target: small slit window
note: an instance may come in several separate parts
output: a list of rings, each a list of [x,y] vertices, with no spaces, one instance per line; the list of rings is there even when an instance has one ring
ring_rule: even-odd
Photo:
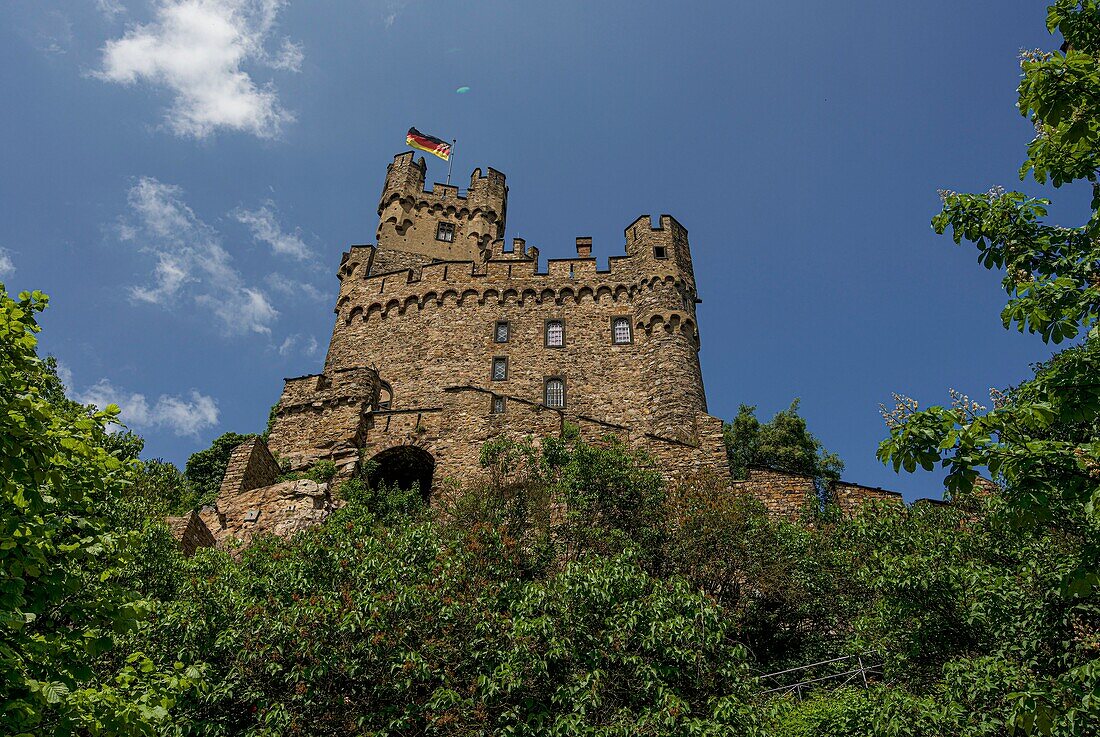
[[[495,323],[494,334],[494,342],[499,343],[508,343],[510,336],[510,327],[508,322],[504,321],[499,321]]]
[[[446,222],[440,222],[437,227],[436,240],[451,243],[454,239],[454,234],[455,228],[454,224]]]
[[[503,396],[495,395],[492,397],[491,410],[491,414],[504,414],[505,410],[505,399]]]
[[[665,246],[654,246],[654,254],[655,258],[662,259],[667,258],[667,251]]]
[[[632,343],[632,337],[630,319],[625,317],[617,317],[612,319],[612,333],[613,343],[619,345]]]
[[[546,381],[545,388],[545,406],[552,408],[564,408],[565,404],[565,393],[564,382],[558,378],[551,378]]]
[[[507,371],[508,365],[506,357],[497,357],[493,359],[491,377],[493,381],[503,381],[507,379]]]
[[[564,344],[564,323],[560,320],[550,320],[546,322],[545,333],[545,344],[549,347],[562,347]]]

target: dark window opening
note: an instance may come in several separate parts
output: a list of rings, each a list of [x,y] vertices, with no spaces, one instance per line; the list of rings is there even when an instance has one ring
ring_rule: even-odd
[[[436,239],[448,243],[453,242],[455,228],[454,224],[445,222],[440,222],[437,227]]]
[[[654,254],[655,258],[662,259],[667,258],[667,251],[665,246],[654,246]]]

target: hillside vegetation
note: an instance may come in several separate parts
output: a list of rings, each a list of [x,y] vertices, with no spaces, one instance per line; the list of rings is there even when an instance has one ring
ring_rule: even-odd
[[[1058,186],[1083,179],[1093,191],[1092,217],[1079,228],[1046,224],[1047,201],[997,189],[981,194],[946,193],[933,227],[975,245],[984,266],[1004,272],[1004,324],[1066,346],[1022,384],[994,394],[989,410],[962,396],[925,410],[899,395],[879,457],[901,471],[946,468],[949,505],[869,506],[850,519],[815,498],[798,520],[772,519],[754,500],[730,495],[712,478],[667,486],[651,464],[613,439],[587,444],[574,434],[523,443],[496,441],[482,449],[484,478],[429,515],[417,490],[369,487],[367,470],[337,490],[348,503],[321,525],[289,539],[261,538],[245,551],[202,550],[185,559],[162,521],[167,511],[196,505],[209,495],[232,441],[197,454],[184,473],[161,461],[140,461],[141,438],[109,431],[118,410],[83,407],[66,399],[52,362],[37,355],[37,315],[48,303],[40,292],[0,297],[0,733],[18,735],[707,735],[992,737],[1018,734],[1086,737],[1100,733],[1100,141],[1100,2],[1061,0],[1050,7],[1049,27],[1065,36],[1065,51],[1025,53],[1019,107],[1037,126],[1022,173]],[[733,468],[767,459],[828,480],[840,466],[806,431],[794,407],[762,429],[747,407],[729,429]],[[882,666],[869,684],[808,691],[803,699],[770,694],[761,674],[857,653]],[[978,493],[973,483],[981,471],[994,476],[997,491]]]

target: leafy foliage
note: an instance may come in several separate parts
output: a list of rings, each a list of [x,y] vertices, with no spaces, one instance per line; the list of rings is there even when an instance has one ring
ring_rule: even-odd
[[[129,453],[134,444],[108,435],[107,427],[117,419],[116,406],[87,414],[80,405],[63,399],[54,365],[36,357],[36,314],[47,306],[47,297],[35,291],[12,299],[0,289],[0,480],[0,700],[0,730],[7,734],[38,732],[108,734],[144,734],[166,721],[176,694],[197,684],[198,671],[181,666],[161,670],[138,651],[110,670],[97,670],[102,655],[112,650],[121,634],[134,630],[148,613],[151,605],[119,581],[138,531],[124,524],[131,519],[125,497],[135,469]]]
[[[742,404],[735,419],[724,426],[724,437],[732,475],[736,479],[746,479],[750,467],[763,467],[812,476],[822,482],[839,479],[845,465],[838,456],[825,450],[821,442],[808,430],[806,422],[798,413],[799,400],[795,399],[787,409],[779,412],[767,423],[760,423],[755,415],[756,407]]]

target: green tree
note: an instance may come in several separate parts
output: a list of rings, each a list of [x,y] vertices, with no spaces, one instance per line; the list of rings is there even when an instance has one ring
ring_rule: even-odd
[[[795,399],[788,408],[779,412],[768,422],[763,424],[755,417],[756,407],[742,404],[734,420],[724,425],[724,437],[731,470],[735,479],[747,478],[748,469],[754,466],[768,467],[784,471],[812,476],[822,482],[839,479],[844,466],[839,456],[824,449],[822,443],[809,431],[805,419],[798,413],[799,399]]]
[[[1016,389],[991,393],[991,410],[953,391],[950,405],[919,409],[915,401],[902,396],[886,417],[891,436],[880,445],[878,457],[898,470],[946,468],[946,491],[955,501],[967,502],[979,473],[987,468],[1002,485],[992,500],[991,532],[980,541],[995,559],[944,549],[949,560],[930,559],[919,548],[938,544],[927,537],[907,555],[881,557],[876,586],[898,605],[896,621],[923,622],[917,633],[945,626],[964,638],[950,649],[970,658],[950,660],[943,666],[985,685],[1006,730],[1064,735],[1095,734],[1100,727],[1100,652],[1092,643],[1100,624],[1096,611],[1100,602],[1100,422],[1100,91],[1100,5],[1094,0],[1060,0],[1048,7],[1047,30],[1061,32],[1065,42],[1060,51],[1022,53],[1018,108],[1037,130],[1020,173],[1056,187],[1084,180],[1092,191],[1092,214],[1082,226],[1068,227],[1047,223],[1049,200],[996,188],[979,195],[942,191],[943,210],[931,221],[936,232],[973,243],[985,268],[1004,270],[1002,285],[1009,298],[1001,316],[1005,327],[1037,334],[1047,343],[1078,342],[1035,369],[1034,376]],[[880,538],[881,544],[897,546],[918,533],[916,527]],[[925,640],[916,650],[942,660],[948,654]],[[902,634],[891,647],[896,652],[908,638]],[[963,518],[956,528],[974,524]]]
[[[46,307],[47,297],[36,291],[11,299],[0,287],[0,660],[0,731],[6,734],[30,733],[147,734],[158,724],[166,724],[177,691],[190,685],[198,673],[179,668],[162,671],[139,651],[108,669],[102,667],[103,656],[115,646],[118,636],[139,626],[151,605],[119,580],[138,531],[117,526],[133,474],[133,441],[109,435],[106,427],[117,420],[117,407],[91,412],[65,399],[53,365],[36,356],[38,326],[34,315]]]

